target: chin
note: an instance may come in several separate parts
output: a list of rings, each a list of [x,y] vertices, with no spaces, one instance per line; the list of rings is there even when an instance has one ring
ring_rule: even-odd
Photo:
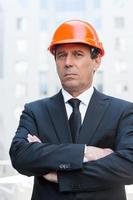
[[[63,88],[67,91],[75,91],[79,90],[79,85],[71,83],[63,85]]]

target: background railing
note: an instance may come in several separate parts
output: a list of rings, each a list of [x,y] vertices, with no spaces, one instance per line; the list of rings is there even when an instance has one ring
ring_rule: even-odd
[[[28,177],[18,174],[18,172],[12,168],[11,163],[9,160],[1,160],[0,163],[0,200],[30,200],[31,195],[32,191],[33,183],[33,177]],[[129,200],[133,200],[133,185],[129,186],[126,186],[127,198]]]
[[[30,200],[32,189],[33,181],[33,177],[28,177],[18,174],[12,167],[10,161],[2,161],[4,160],[0,161],[0,200]]]

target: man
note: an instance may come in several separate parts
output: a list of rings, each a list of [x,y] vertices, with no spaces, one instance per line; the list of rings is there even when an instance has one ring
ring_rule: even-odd
[[[104,54],[104,50],[96,32],[92,26],[86,22],[78,20],[73,20],[62,23],[56,30],[49,48],[50,52],[54,55],[58,74],[62,85],[61,91],[54,96],[34,102],[26,104],[20,119],[20,123],[10,149],[10,154],[13,166],[21,173],[28,176],[35,176],[32,200],[122,200],[126,200],[125,190],[124,185],[133,183],[133,104],[129,102],[105,95],[97,91],[93,86],[93,77],[101,62],[101,58]]]

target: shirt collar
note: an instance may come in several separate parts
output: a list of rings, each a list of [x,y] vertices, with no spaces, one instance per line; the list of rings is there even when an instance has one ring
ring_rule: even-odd
[[[92,95],[94,91],[94,89],[92,85],[91,87],[82,93],[78,96],[76,98],[78,98],[83,104],[88,105],[92,96]],[[62,89],[62,94],[64,98],[64,102],[67,103],[69,99],[70,100],[72,98],[74,98],[73,96],[69,94],[66,90],[65,91],[63,87]]]

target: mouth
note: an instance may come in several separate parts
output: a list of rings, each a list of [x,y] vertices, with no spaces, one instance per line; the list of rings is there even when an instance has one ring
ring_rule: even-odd
[[[78,75],[73,73],[72,73],[68,73],[63,76],[65,77],[73,77]]]

